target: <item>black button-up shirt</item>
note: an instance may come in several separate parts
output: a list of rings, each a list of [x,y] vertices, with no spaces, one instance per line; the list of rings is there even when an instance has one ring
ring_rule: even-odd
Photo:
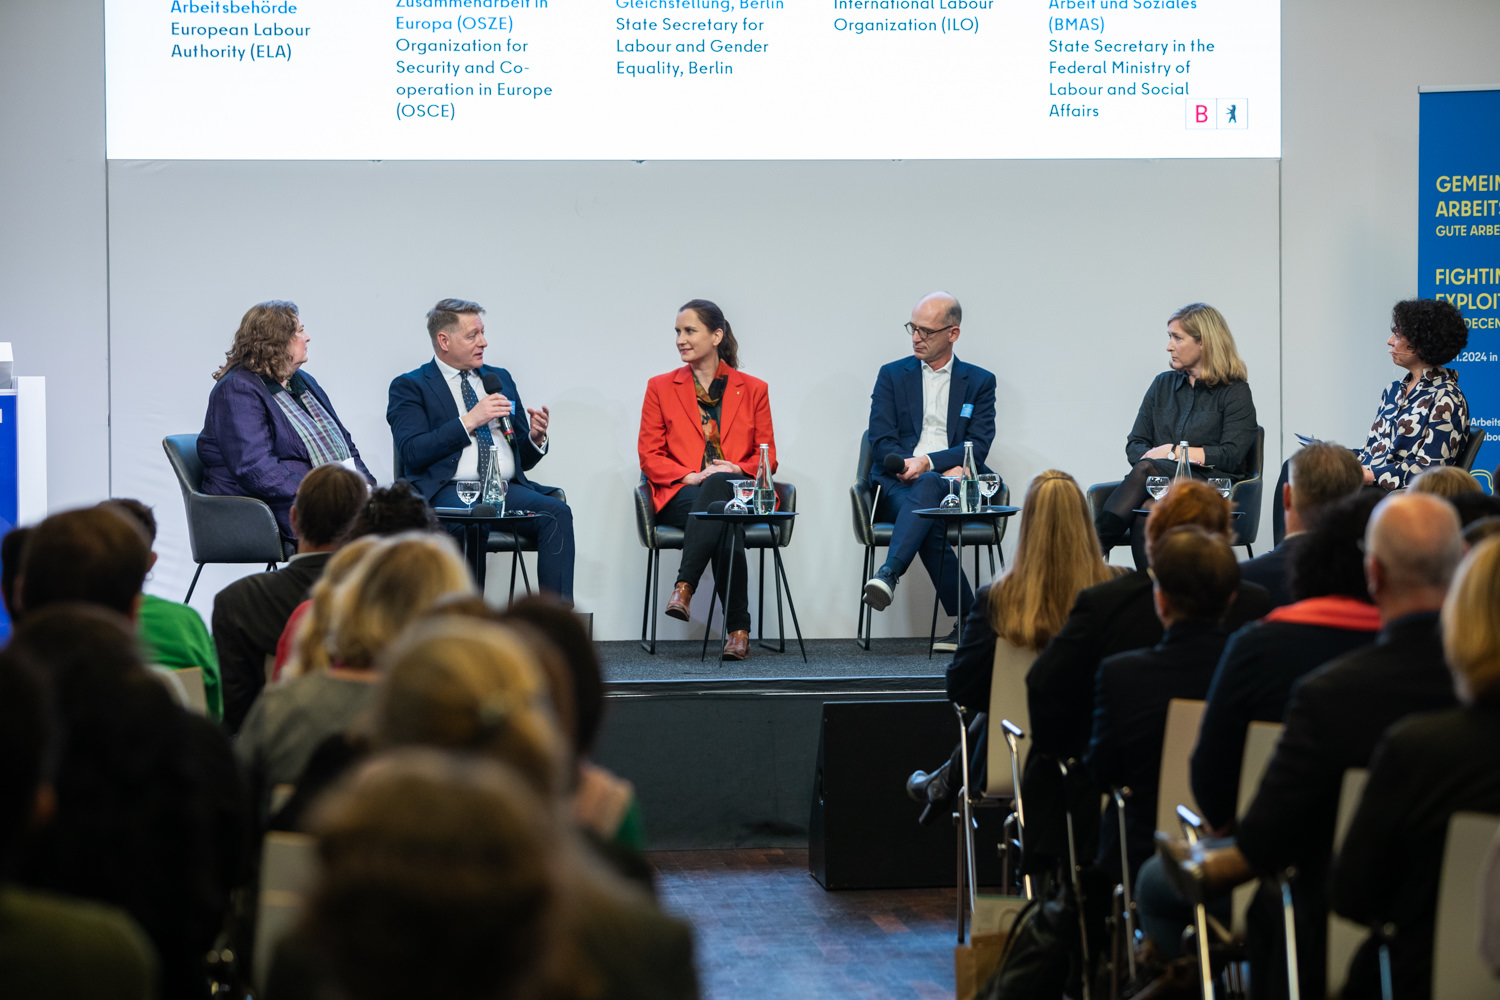
[[[1216,473],[1238,480],[1254,473],[1248,466],[1256,435],[1257,419],[1250,389],[1247,382],[1228,382],[1210,386],[1201,379],[1192,385],[1184,372],[1169,370],[1157,376],[1146,393],[1127,441],[1127,459],[1133,465],[1141,460],[1145,452],[1161,444],[1176,444],[1186,439],[1191,447],[1201,447],[1205,454],[1205,465]],[[1162,461],[1162,467],[1169,472],[1174,463]]]

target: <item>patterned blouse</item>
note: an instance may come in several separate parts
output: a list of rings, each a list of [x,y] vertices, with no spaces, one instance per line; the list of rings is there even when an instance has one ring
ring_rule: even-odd
[[[1411,477],[1431,466],[1451,464],[1457,461],[1468,441],[1470,424],[1467,400],[1459,388],[1457,373],[1448,368],[1434,367],[1426,370],[1402,399],[1402,392],[1411,375],[1393,382],[1385,391],[1365,446],[1359,454],[1360,463],[1371,470],[1376,484],[1387,489],[1405,488]]]

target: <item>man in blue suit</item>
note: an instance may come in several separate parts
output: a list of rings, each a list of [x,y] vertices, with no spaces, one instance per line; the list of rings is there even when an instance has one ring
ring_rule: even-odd
[[[878,612],[890,605],[897,582],[919,554],[948,615],[966,616],[973,601],[969,580],[962,578],[961,594],[955,595],[956,556],[947,544],[944,523],[918,517],[913,511],[939,506],[948,489],[941,476],[961,474],[965,441],[971,441],[980,472],[992,471],[984,464],[994,436],[996,378],[991,372],[956,359],[953,346],[959,338],[962,310],[956,298],[945,292],[932,292],[917,303],[906,326],[912,342],[912,355],[881,367],[872,395],[868,434],[873,458],[872,478],[881,488],[881,510],[887,518],[894,514],[894,527],[886,562],[866,584],[864,601]],[[956,649],[957,627],[933,646],[939,651]],[[896,473],[892,455],[902,464]]]
[[[405,478],[434,506],[460,506],[454,482],[481,479],[490,446],[497,446],[500,476],[509,481],[506,508],[536,511],[541,516],[517,528],[522,533],[534,533],[538,543],[538,585],[572,602],[575,547],[570,507],[530,482],[525,474],[547,453],[548,408],[526,410],[529,420],[512,427],[512,416],[523,410],[514,382],[506,369],[484,365],[485,339],[481,305],[460,299],[443,299],[426,316],[435,359],[394,379],[390,386],[387,413],[399,465]]]

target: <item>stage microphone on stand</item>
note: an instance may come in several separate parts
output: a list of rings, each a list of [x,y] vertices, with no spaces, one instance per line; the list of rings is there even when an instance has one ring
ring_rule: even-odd
[[[501,394],[501,383],[497,375],[491,372],[483,372],[480,377],[484,388],[487,394]],[[500,428],[508,443],[513,447],[515,443],[515,438],[510,417],[506,415],[499,418]]]

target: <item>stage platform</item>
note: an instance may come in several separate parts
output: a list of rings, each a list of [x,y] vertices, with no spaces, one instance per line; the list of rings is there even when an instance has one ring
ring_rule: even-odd
[[[718,665],[712,638],[708,660],[699,660],[701,641],[659,641],[656,655],[647,654],[636,641],[599,643],[606,678],[607,716],[597,756],[600,763],[636,784],[651,850],[806,847],[823,704],[832,701],[943,700],[943,672],[952,656],[941,652],[928,659],[926,638],[875,639],[868,653],[851,640],[808,640],[805,665],[793,638],[786,653],[767,652],[754,645],[747,661]],[[939,761],[913,760],[911,767],[936,765]]]

